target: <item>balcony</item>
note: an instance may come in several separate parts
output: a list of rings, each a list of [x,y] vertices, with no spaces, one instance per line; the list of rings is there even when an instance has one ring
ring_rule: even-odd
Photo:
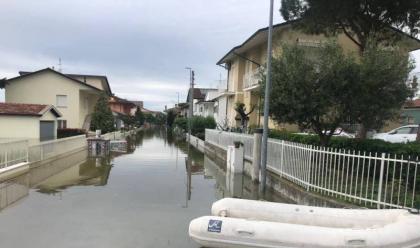
[[[245,73],[243,80],[243,91],[250,91],[257,90],[260,86],[260,70],[258,69],[256,69],[249,72]]]

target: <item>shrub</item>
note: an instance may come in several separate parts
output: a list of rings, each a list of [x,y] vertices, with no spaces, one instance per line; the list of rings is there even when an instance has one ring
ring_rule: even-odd
[[[187,131],[188,127],[188,122],[187,118],[183,117],[177,117],[174,122],[174,126],[177,127],[185,132]]]
[[[98,130],[98,129],[102,131],[102,133],[106,133],[114,131],[115,129],[114,125],[115,123],[114,117],[110,108],[108,104],[108,96],[103,93],[101,95],[96,103],[92,117],[91,125],[90,129],[93,131]]]
[[[83,129],[69,128],[65,128],[63,129],[57,129],[57,137],[58,139],[63,138],[75,136],[80,135],[86,134],[86,131]]]
[[[213,117],[209,116],[210,117],[194,116],[191,120],[191,134],[201,139],[204,139],[205,133],[205,129],[215,129],[216,127],[216,123]],[[183,130],[184,132],[188,132],[188,119],[184,117],[180,117],[175,119],[174,125]]]
[[[370,139],[363,140],[357,139],[353,139],[341,137],[333,137],[330,142],[329,147],[339,149],[346,149],[364,152],[369,153],[387,153],[401,155],[420,156],[420,143],[409,143],[405,144],[401,143],[390,143],[382,140]],[[282,131],[270,130],[269,137],[293,142],[319,146],[320,142],[319,136],[315,135],[303,135]]]

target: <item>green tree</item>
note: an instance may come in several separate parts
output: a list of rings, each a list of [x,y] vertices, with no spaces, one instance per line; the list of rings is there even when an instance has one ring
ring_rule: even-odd
[[[128,115],[123,115],[122,118],[123,123],[124,121],[125,128],[129,128],[129,127],[134,125],[135,124],[135,120],[134,116]]]
[[[247,111],[244,103],[238,102],[237,102],[235,107],[235,111],[238,113],[240,121],[241,121],[241,127],[242,131],[245,131],[247,129],[248,125],[249,117],[255,109],[255,105],[252,106],[250,111],[248,113]]]
[[[134,121],[137,126],[143,126],[143,125],[145,121],[145,117],[140,107],[137,107],[134,118]]]
[[[172,109],[168,111],[166,117],[166,125],[171,128],[172,128],[173,125],[176,117],[177,115],[176,111]]]
[[[379,49],[374,46],[367,48],[360,59],[356,60],[350,53],[346,55],[336,43],[330,42],[317,49],[316,54],[311,50],[311,55],[318,54],[314,56],[308,56],[308,50],[297,46],[283,46],[283,52],[282,56],[273,60],[273,76],[272,97],[270,101],[271,116],[278,122],[297,124],[303,129],[313,129],[320,137],[321,145],[327,145],[336,128],[343,123],[358,123],[367,128],[381,128],[385,122],[398,114],[401,107],[412,91],[406,82],[407,76],[413,65],[402,52]],[[366,137],[365,132],[361,137]],[[262,77],[263,83],[266,77]]]
[[[114,117],[110,108],[108,104],[108,96],[105,94],[101,94],[95,106],[94,111],[92,115],[91,128],[91,130],[98,130],[98,129],[102,131],[102,133],[106,133],[111,132],[115,130],[114,123]]]
[[[366,132],[370,129],[379,129],[384,126],[385,122],[390,120],[399,116],[401,108],[408,98],[412,96],[414,92],[408,80],[408,74],[415,68],[413,60],[407,58],[406,54],[397,50],[392,51],[382,49],[376,46],[368,45],[367,49],[363,52],[359,65],[359,78],[356,90],[353,95],[354,109],[357,123],[361,124],[361,128],[358,135],[359,138],[366,138]]]
[[[283,46],[283,52],[281,57],[273,59],[272,68],[272,84],[270,104],[270,114],[273,119],[280,123],[287,123],[296,124],[302,129],[311,129],[318,134],[322,145],[327,145],[336,128],[343,122],[347,120],[350,115],[349,111],[352,104],[352,94],[354,86],[357,81],[357,68],[353,57],[345,56],[340,47],[333,43],[329,43],[324,47],[319,49],[319,56],[323,59],[309,59],[304,49],[297,46]],[[263,85],[265,83],[265,76],[262,76]]]
[[[394,28],[400,31],[406,31],[413,36],[418,35],[420,28],[420,2],[417,0],[394,0],[390,1],[380,0],[350,0],[346,1],[328,0],[281,0],[281,13],[285,20],[300,20],[297,24],[305,31],[310,33],[332,35],[342,32],[357,44],[363,52],[366,49],[372,38],[376,44],[383,42],[386,43],[392,43],[401,38],[400,32],[395,32]]]

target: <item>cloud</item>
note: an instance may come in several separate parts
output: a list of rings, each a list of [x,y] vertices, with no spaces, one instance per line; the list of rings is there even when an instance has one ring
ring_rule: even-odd
[[[35,1],[31,0],[0,1],[0,18],[2,37],[0,41],[0,77],[17,75],[19,70],[36,70],[57,65],[59,56],[62,60],[63,71],[69,73],[106,74],[115,94],[132,99],[144,100],[146,107],[158,110],[177,101],[177,92],[181,92],[181,101],[185,100],[189,77],[185,67],[193,67],[196,73],[197,87],[214,87],[221,76],[226,79],[226,71],[215,64],[228,50],[242,42],[258,29],[267,25],[269,1],[241,0],[215,0],[211,1],[199,0],[127,0],[123,1],[113,0],[74,0],[70,1],[58,0]],[[281,22],[280,14],[276,12],[274,21]],[[278,5],[280,1],[276,1],[275,9],[279,9]],[[418,60],[420,54],[415,54]]]

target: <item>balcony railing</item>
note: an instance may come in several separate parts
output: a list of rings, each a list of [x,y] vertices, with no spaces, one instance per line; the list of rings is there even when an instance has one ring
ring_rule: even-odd
[[[245,90],[249,90],[255,88],[260,85],[260,71],[261,70],[257,69],[250,72],[247,72],[244,76],[243,83],[244,81],[243,89]]]

